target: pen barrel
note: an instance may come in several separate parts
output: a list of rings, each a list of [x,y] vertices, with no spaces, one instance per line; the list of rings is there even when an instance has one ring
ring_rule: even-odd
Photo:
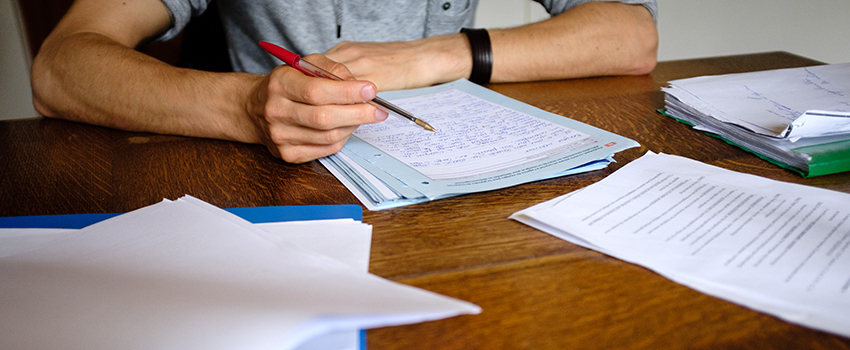
[[[397,116],[404,118],[412,122],[418,126],[428,131],[434,132],[437,130],[426,122],[422,120],[417,118],[412,114],[401,108],[379,97],[375,97],[377,98],[367,102],[379,108],[383,109],[389,113],[393,113]]]
[[[345,80],[326,70],[319,67],[305,60],[301,59],[295,62],[296,64],[292,66],[297,69],[306,74],[316,77],[324,78],[339,81]]]
[[[416,118],[410,113],[382,98],[377,96],[372,100],[367,102],[388,112],[394,113],[402,117],[411,121],[415,122]]]

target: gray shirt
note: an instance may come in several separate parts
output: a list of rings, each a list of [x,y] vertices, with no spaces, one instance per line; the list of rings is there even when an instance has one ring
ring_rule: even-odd
[[[459,32],[462,27],[472,27],[476,8],[479,0],[217,0],[228,43],[230,57],[234,70],[256,73],[267,73],[280,63],[256,44],[261,40],[274,43],[302,55],[324,52],[342,41],[410,41],[432,36]],[[194,16],[201,14],[211,0],[163,0],[171,16],[171,27],[156,40],[166,40],[176,36]],[[551,15],[556,15],[580,4],[595,0],[535,0],[543,5]],[[655,0],[618,0],[624,3],[643,4],[657,19],[657,5]]]

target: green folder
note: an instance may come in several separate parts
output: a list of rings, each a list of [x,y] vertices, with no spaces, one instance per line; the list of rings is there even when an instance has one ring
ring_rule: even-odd
[[[787,164],[780,161],[759,153],[728,139],[716,134],[709,132],[703,132],[707,135],[718,138],[730,144],[738,147],[780,167],[796,172],[805,178],[850,171],[850,139],[846,140],[802,147],[791,149],[794,153],[808,156],[810,158],[805,169],[801,169]],[[666,109],[657,109],[659,113],[692,127],[695,125],[687,121],[677,118],[667,113]]]

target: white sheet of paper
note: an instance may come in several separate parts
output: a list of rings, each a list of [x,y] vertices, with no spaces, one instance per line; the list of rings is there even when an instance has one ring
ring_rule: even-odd
[[[726,170],[681,157],[650,153],[628,164],[603,180],[576,192],[515,213],[510,217],[564,239],[649,268],[673,280],[704,292],[801,324],[846,336],[850,333],[850,194],[782,182]]]
[[[295,221],[254,224],[255,226],[271,233],[295,245],[332,258],[362,272],[368,272],[371,244],[371,226],[351,219],[337,219],[333,220]]]
[[[805,113],[793,121],[786,130],[785,137],[795,142],[801,138],[813,135],[825,136],[830,135],[845,134],[850,132],[850,112],[832,111],[808,110]],[[850,95],[846,98],[850,101]]]
[[[385,280],[306,249],[289,244],[275,244],[275,234],[258,228],[231,214],[193,198],[184,198],[177,201],[160,203],[104,221],[57,240],[42,248],[0,259],[0,343],[0,348],[43,348],[132,349],[168,348],[203,349],[290,349],[318,335],[330,332],[418,322],[480,311],[477,306]]]
[[[52,242],[68,235],[75,234],[79,230],[71,229],[42,229],[34,228],[32,229],[0,229],[0,258],[24,253],[29,251],[36,250],[48,245]]]
[[[361,271],[368,272],[368,267],[371,244],[371,226],[349,219],[328,220],[277,222],[253,224],[257,227],[264,230],[279,238],[271,242],[278,244],[289,243],[327,256]],[[20,254],[45,247],[55,240],[66,238],[79,232],[77,229],[0,229],[0,258]]]
[[[368,273],[371,243],[371,226],[351,219],[337,219],[333,220],[299,221],[254,224],[258,227],[297,245],[332,258],[364,273]],[[360,350],[361,345],[360,330],[332,332],[310,339],[299,345],[295,350]]]

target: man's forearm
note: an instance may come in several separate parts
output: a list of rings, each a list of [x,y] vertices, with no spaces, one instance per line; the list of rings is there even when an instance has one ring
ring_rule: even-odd
[[[62,38],[47,39],[33,65],[33,91],[35,108],[45,116],[63,118],[127,130],[216,138],[246,142],[258,142],[245,108],[251,87],[261,77],[248,74],[230,74],[212,73],[176,68],[117,43],[102,35],[91,33],[78,33]]]
[[[547,80],[607,75],[646,74],[655,67],[658,40],[656,27],[649,11],[638,5],[627,5],[619,3],[594,2],[581,5],[553,18],[529,25],[507,29],[493,29],[489,31],[492,43],[494,63],[491,82],[501,82]]]

